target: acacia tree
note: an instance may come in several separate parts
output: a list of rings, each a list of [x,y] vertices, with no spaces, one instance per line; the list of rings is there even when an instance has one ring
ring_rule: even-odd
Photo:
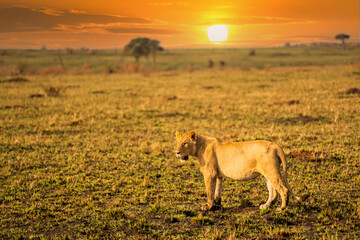
[[[155,40],[150,40],[149,44],[150,46],[150,52],[152,55],[153,59],[153,63],[156,67],[156,55],[157,51],[163,51],[163,49],[160,45],[160,42],[159,41],[154,39]]]
[[[139,37],[139,38],[132,39],[124,48],[123,52],[125,53],[123,54],[128,54],[134,56],[135,58],[136,63],[138,63],[140,58],[144,56],[148,58],[150,54],[151,54],[153,58],[153,62],[156,66],[156,52],[164,49],[160,46],[160,42],[157,40],[152,40],[148,38]]]
[[[341,34],[337,34],[335,37],[335,39],[341,40],[342,42],[343,49],[345,50],[345,39],[349,39],[350,37],[350,35],[342,33]]]

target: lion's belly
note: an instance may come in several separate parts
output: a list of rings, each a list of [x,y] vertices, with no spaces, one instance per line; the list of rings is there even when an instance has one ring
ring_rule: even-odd
[[[221,177],[225,177],[243,181],[250,180],[259,176],[260,175],[253,166],[246,164],[242,164],[236,161],[234,161],[235,164],[227,164],[219,165],[219,173]]]
[[[219,174],[225,177],[232,178],[238,180],[249,180],[255,178],[261,174],[257,171],[257,163],[262,157],[265,153],[267,147],[265,142],[249,142],[240,144],[240,143],[222,145],[221,147],[225,147],[221,151],[217,151],[217,157]]]

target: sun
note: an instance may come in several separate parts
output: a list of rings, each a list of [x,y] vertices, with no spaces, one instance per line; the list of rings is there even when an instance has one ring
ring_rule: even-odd
[[[211,25],[207,30],[208,37],[210,41],[216,44],[220,44],[222,42],[226,41],[228,37],[228,33],[227,26],[225,25]]]

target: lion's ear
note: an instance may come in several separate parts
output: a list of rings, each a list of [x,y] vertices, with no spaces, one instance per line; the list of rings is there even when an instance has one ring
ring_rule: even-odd
[[[196,141],[197,139],[197,133],[193,130],[189,132],[188,135],[193,141]]]
[[[178,131],[176,131],[175,136],[177,140],[181,138],[182,136],[182,134]]]

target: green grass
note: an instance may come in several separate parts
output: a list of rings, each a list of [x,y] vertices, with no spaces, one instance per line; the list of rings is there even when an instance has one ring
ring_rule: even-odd
[[[176,68],[169,71],[152,71],[148,77],[138,74],[27,75],[28,82],[0,82],[0,238],[110,239],[290,239],[360,239],[360,175],[360,138],[358,132],[360,120],[360,94],[343,94],[348,88],[360,87],[358,74],[360,66],[355,54],[348,52],[325,56],[328,65],[318,66],[321,60],[312,57],[318,49],[311,49],[306,66],[281,66],[284,56],[275,56],[273,67],[256,68],[254,61],[249,69],[244,69],[240,61],[233,64],[239,67],[201,68],[200,62],[207,61],[212,53],[204,50],[170,50],[180,54],[184,60],[187,53],[197,55],[187,62],[199,62],[198,68],[191,72],[170,61]],[[288,180],[294,192],[299,194],[310,193],[310,198],[302,205],[291,198],[288,208],[280,213],[275,210],[280,203],[265,211],[258,208],[267,198],[266,184],[263,178],[247,182],[225,180],[223,188],[223,209],[215,212],[203,213],[199,210],[206,201],[204,182],[197,161],[193,159],[183,166],[174,156],[175,130],[188,131],[194,129],[199,133],[218,137],[227,141],[262,139],[274,141],[284,148],[288,161]],[[277,51],[289,51],[294,62],[301,62],[303,49],[259,49],[255,58],[271,60],[268,56]],[[48,97],[43,89],[47,86],[64,87],[58,97]],[[216,50],[219,58],[236,56],[226,50]],[[39,98],[29,98],[33,94],[44,94]],[[235,50],[245,54],[248,49]]]
[[[257,55],[253,56],[249,56],[250,49],[222,49],[218,48],[210,49],[169,49],[158,53],[157,60],[157,66],[161,69],[186,69],[190,66],[197,68],[200,67],[207,67],[210,59],[214,61],[215,66],[219,66],[221,61],[225,61],[226,66],[233,66],[246,68],[261,68],[275,66],[301,66],[322,65],[351,64],[356,63],[360,61],[360,48],[349,48],[344,51],[340,46],[338,47],[314,47],[262,48],[254,49]],[[61,60],[67,73],[86,74],[93,73],[97,74],[107,72],[111,69],[114,72],[122,72],[126,71],[125,64],[134,62],[134,58],[130,56],[122,56],[122,49],[96,50],[94,55],[89,55],[85,49],[75,49],[72,54],[68,54],[63,50],[19,50],[11,49],[6,51],[6,55],[0,57],[0,76],[4,76],[8,74],[17,74],[21,69],[26,74],[62,73],[63,69],[60,65]],[[152,59],[141,58],[140,63],[143,70],[152,67]]]

